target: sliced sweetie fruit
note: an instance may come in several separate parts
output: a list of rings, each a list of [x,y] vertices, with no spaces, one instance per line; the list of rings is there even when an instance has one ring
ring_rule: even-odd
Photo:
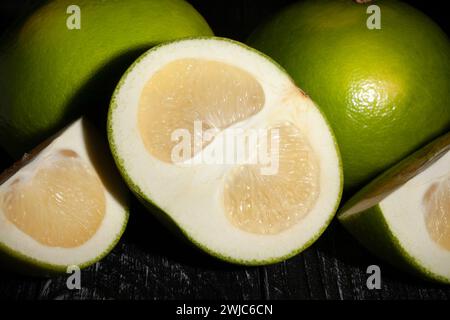
[[[3,173],[0,180],[0,257],[4,265],[25,273],[46,275],[58,272],[66,272],[67,267],[75,265],[82,268],[96,262],[109,252],[117,242],[124,230],[128,217],[126,202],[126,189],[117,172],[106,144],[98,135],[95,129],[84,119],[80,119],[75,122],[34,150],[11,168]]]
[[[150,50],[134,63],[122,78],[113,96],[108,121],[109,140],[113,155],[122,174],[132,190],[159,217],[200,248],[226,261],[244,264],[264,264],[283,260],[301,251],[313,243],[324,230],[333,216],[340,200],[342,185],[341,164],[337,146],[327,122],[313,102],[294,84],[285,71],[264,55],[242,44],[230,40],[217,38],[194,38],[164,44]]]
[[[339,211],[338,218],[347,229],[364,245],[375,254],[397,266],[414,274],[430,279],[450,284],[450,134],[449,132],[407,158],[377,178],[359,192]]]

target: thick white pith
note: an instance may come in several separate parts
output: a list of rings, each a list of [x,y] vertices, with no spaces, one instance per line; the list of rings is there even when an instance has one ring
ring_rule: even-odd
[[[119,178],[115,172],[111,162],[107,160],[107,146],[101,146],[102,141],[96,137],[96,131],[80,119],[67,128],[32,160],[13,175],[0,186],[0,195],[11,189],[11,185],[14,181],[30,179],[42,168],[50,165],[49,161],[60,153],[72,151],[76,154],[78,159],[95,171],[104,190],[104,215],[95,233],[88,240],[84,239],[80,245],[71,245],[67,247],[46,245],[32,237],[19,228],[11,221],[11,217],[7,217],[0,209],[0,244],[10,251],[41,263],[53,265],[82,265],[93,260],[101,255],[110,248],[120,234],[126,221],[125,192]]]
[[[243,261],[265,261],[283,257],[301,248],[317,235],[325,226],[334,212],[340,194],[341,180],[338,155],[332,135],[324,119],[312,101],[303,94],[283,72],[267,59],[248,49],[228,41],[212,39],[198,39],[177,42],[161,46],[151,51],[130,70],[122,81],[114,97],[110,118],[111,142],[124,173],[146,198],[152,201],[164,211],[195,241],[202,246],[220,255]],[[159,160],[148,152],[142,140],[138,124],[139,104],[143,89],[153,74],[167,64],[180,59],[206,59],[228,64],[246,71],[258,80],[264,92],[264,106],[260,112],[244,121],[233,124],[230,128],[260,128],[289,122],[296,126],[308,140],[320,168],[319,179],[320,191],[314,206],[301,222],[279,233],[262,235],[244,231],[233,225],[227,217],[224,206],[223,194],[227,175],[237,165],[211,164],[199,164],[189,167],[183,167]],[[214,147],[214,141],[204,149]]]
[[[433,234],[436,230],[427,227],[427,224],[430,207],[426,200],[430,198],[430,192],[434,192],[438,189],[433,186],[442,184],[445,185],[450,175],[450,152],[447,152],[433,164],[390,193],[377,199],[362,200],[342,214],[341,218],[346,218],[351,215],[356,214],[374,205],[378,204],[383,215],[393,234],[398,240],[401,247],[419,264],[428,270],[440,276],[450,279],[450,250],[436,241],[437,235]],[[440,230],[448,230],[448,226],[449,220],[441,220],[441,226]],[[446,227],[442,224],[448,224]]]

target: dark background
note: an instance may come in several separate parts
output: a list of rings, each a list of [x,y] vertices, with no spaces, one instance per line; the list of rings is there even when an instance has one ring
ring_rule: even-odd
[[[4,272],[0,273],[0,298],[17,299],[231,299],[385,299],[450,299],[450,287],[426,282],[398,271],[367,252],[335,221],[330,226],[319,240],[307,250],[288,261],[265,267],[244,267],[231,265],[216,260],[199,252],[176,239],[136,202],[133,202],[128,227],[122,239],[116,247],[105,259],[82,271],[82,289],[73,291],[67,289],[65,276],[48,279],[31,278]],[[249,34],[256,26],[282,7],[295,1],[289,0],[259,1],[255,0],[192,0],[190,1],[205,18],[217,35],[244,41]],[[27,14],[30,8],[37,7],[41,1],[23,0],[1,0],[0,5],[0,34],[18,18]],[[450,12],[446,10],[446,1],[436,0],[421,1],[407,1],[433,18],[449,34],[447,21]],[[382,289],[369,291],[366,286],[366,268],[373,264],[380,265],[382,276]],[[7,167],[12,161],[0,151],[0,169]]]

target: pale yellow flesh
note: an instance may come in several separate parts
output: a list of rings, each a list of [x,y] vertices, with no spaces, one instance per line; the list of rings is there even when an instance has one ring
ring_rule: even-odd
[[[425,220],[427,229],[432,239],[442,247],[450,251],[450,176],[445,179],[430,186],[425,194],[423,199],[425,210]]]
[[[265,95],[261,85],[253,76],[244,70],[221,62],[198,59],[181,59],[169,63],[156,72],[145,86],[140,99],[138,115],[138,125],[142,140],[148,152],[159,160],[170,163],[172,151],[178,141],[171,141],[171,136],[175,129],[187,129],[193,135],[194,121],[202,121],[204,130],[211,128],[221,131],[236,123],[248,120],[263,109],[265,102]],[[310,212],[317,200],[320,189],[319,181],[320,169],[308,139],[301,131],[291,123],[266,125],[268,128],[277,129],[279,145],[279,171],[273,175],[261,175],[261,164],[238,165],[226,174],[223,195],[224,213],[232,224],[243,231],[258,234],[277,234],[295,225]],[[193,140],[191,146],[201,151],[206,145],[195,146]]]
[[[69,248],[80,246],[91,238],[99,228],[105,214],[105,197],[103,185],[93,168],[80,158],[73,150],[61,150],[43,161],[32,176],[21,179],[14,180],[4,193],[0,195],[0,206],[7,219],[19,229],[40,243],[47,246]]]
[[[278,136],[280,157],[278,175],[261,175],[260,165],[246,165],[237,167],[229,174],[225,185],[224,200],[227,216],[234,225],[248,232],[260,234],[276,234],[289,228],[305,217],[313,206],[319,194],[319,169],[311,147],[306,139],[297,128],[289,124],[274,128],[279,130]]]
[[[220,130],[228,127],[233,124],[246,119],[261,110],[264,104],[264,95],[261,85],[249,74],[245,71],[230,65],[219,62],[200,59],[182,59],[171,62],[163,67],[153,75],[146,85],[141,95],[138,117],[139,130],[145,146],[152,155],[165,162],[171,162],[171,151],[178,141],[171,141],[171,133],[177,129],[187,129],[193,135],[194,121],[202,121],[204,131],[211,128]],[[194,149],[194,141],[192,141],[192,149]],[[201,149],[205,145],[196,147]]]

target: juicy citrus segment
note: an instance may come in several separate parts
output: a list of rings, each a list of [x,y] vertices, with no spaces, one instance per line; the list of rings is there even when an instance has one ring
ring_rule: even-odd
[[[201,150],[206,144],[194,139],[194,122],[199,121],[203,130],[212,129],[220,130],[252,116],[262,109],[265,99],[263,90],[259,82],[249,73],[239,68],[222,62],[193,58],[186,58],[173,61],[167,64],[155,73],[146,84],[140,98],[138,114],[138,125],[143,142],[148,152],[160,160],[167,162],[173,162],[171,156],[173,148],[177,143],[176,139],[172,140],[172,133],[178,129],[187,130],[192,138],[191,149],[191,157]]]
[[[319,166],[314,153],[306,137],[293,125],[288,123],[270,129],[270,132],[275,132],[274,138],[278,140],[279,150],[279,165],[278,170],[274,175],[261,175],[262,164],[240,166],[233,169],[226,179],[224,194],[224,202],[227,216],[233,225],[247,232],[259,234],[277,234],[295,225],[311,211],[318,197],[320,189],[319,180]]]
[[[447,250],[450,250],[450,177],[447,177],[446,179],[438,183],[431,185],[425,194],[423,201],[425,206],[425,221],[428,232],[434,241]]]
[[[62,150],[48,159],[44,159],[42,165],[37,170],[32,177],[20,177],[13,181],[6,192],[0,195],[0,206],[7,219],[19,229],[37,241],[48,246],[70,248],[81,245],[87,241],[96,233],[105,215],[105,201],[104,188],[99,178],[92,168],[84,163],[79,157],[77,153],[71,150]]]

